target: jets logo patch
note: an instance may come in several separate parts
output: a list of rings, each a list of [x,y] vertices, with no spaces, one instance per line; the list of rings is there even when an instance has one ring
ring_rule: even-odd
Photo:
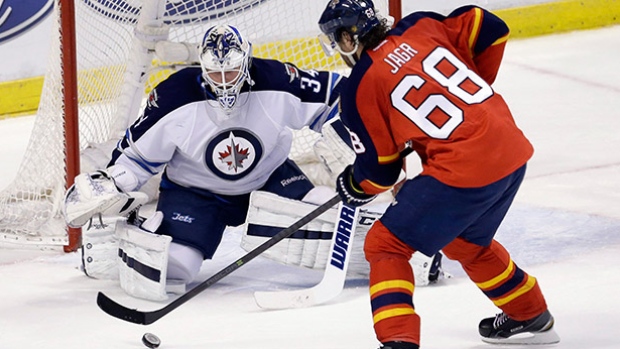
[[[158,104],[157,103],[158,97],[157,90],[155,89],[153,89],[149,94],[147,98],[146,104],[149,109],[155,108],[159,108]]]
[[[251,172],[263,155],[263,146],[254,134],[244,129],[229,129],[222,132],[212,139],[209,143],[206,150],[205,159],[208,168],[219,177],[229,180],[237,180],[244,177]]]
[[[289,82],[292,83],[295,79],[299,79],[299,72],[297,68],[291,64],[285,63],[284,66],[285,66],[286,72],[289,76]]]

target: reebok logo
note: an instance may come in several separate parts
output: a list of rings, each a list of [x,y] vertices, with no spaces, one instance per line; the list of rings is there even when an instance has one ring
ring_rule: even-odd
[[[281,180],[281,183],[282,187],[286,187],[288,185],[293,183],[297,181],[303,180],[307,180],[307,177],[304,175],[297,175],[299,176],[295,176],[285,179]]]

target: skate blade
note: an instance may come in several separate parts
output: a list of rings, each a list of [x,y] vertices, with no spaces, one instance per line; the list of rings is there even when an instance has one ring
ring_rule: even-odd
[[[546,331],[533,333],[530,332],[517,334],[508,338],[491,338],[481,337],[482,341],[487,343],[494,344],[507,344],[530,345],[540,345],[553,344],[557,343],[561,340],[558,335],[553,328]]]

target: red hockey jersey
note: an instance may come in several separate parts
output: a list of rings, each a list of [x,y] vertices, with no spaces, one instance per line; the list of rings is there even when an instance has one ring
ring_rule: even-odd
[[[389,33],[388,38],[374,49],[365,51],[353,69],[341,98],[343,122],[349,127],[357,157],[354,167],[354,178],[367,193],[376,193],[386,190],[396,181],[402,163],[397,152],[406,141],[411,141],[414,149],[421,158],[423,167],[422,175],[429,175],[448,185],[463,188],[484,186],[505,177],[526,163],[533,153],[533,147],[517,126],[504,99],[491,88],[499,68],[509,31],[504,22],[493,14],[475,6],[465,6],[445,17],[432,12],[416,12],[402,19]]]

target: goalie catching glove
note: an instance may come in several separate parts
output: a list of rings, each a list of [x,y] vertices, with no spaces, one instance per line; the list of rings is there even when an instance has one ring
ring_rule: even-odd
[[[114,166],[107,170],[101,170],[91,173],[86,173],[78,175],[75,179],[75,183],[69,188],[66,194],[64,204],[64,214],[67,225],[74,228],[80,227],[84,225],[95,215],[109,216],[125,216],[138,207],[144,204],[149,200],[147,195],[141,192],[124,192],[117,187],[115,180],[110,173],[114,172],[119,173],[114,177],[121,177],[121,181],[126,181],[128,177],[134,176],[129,171],[116,168]]]

